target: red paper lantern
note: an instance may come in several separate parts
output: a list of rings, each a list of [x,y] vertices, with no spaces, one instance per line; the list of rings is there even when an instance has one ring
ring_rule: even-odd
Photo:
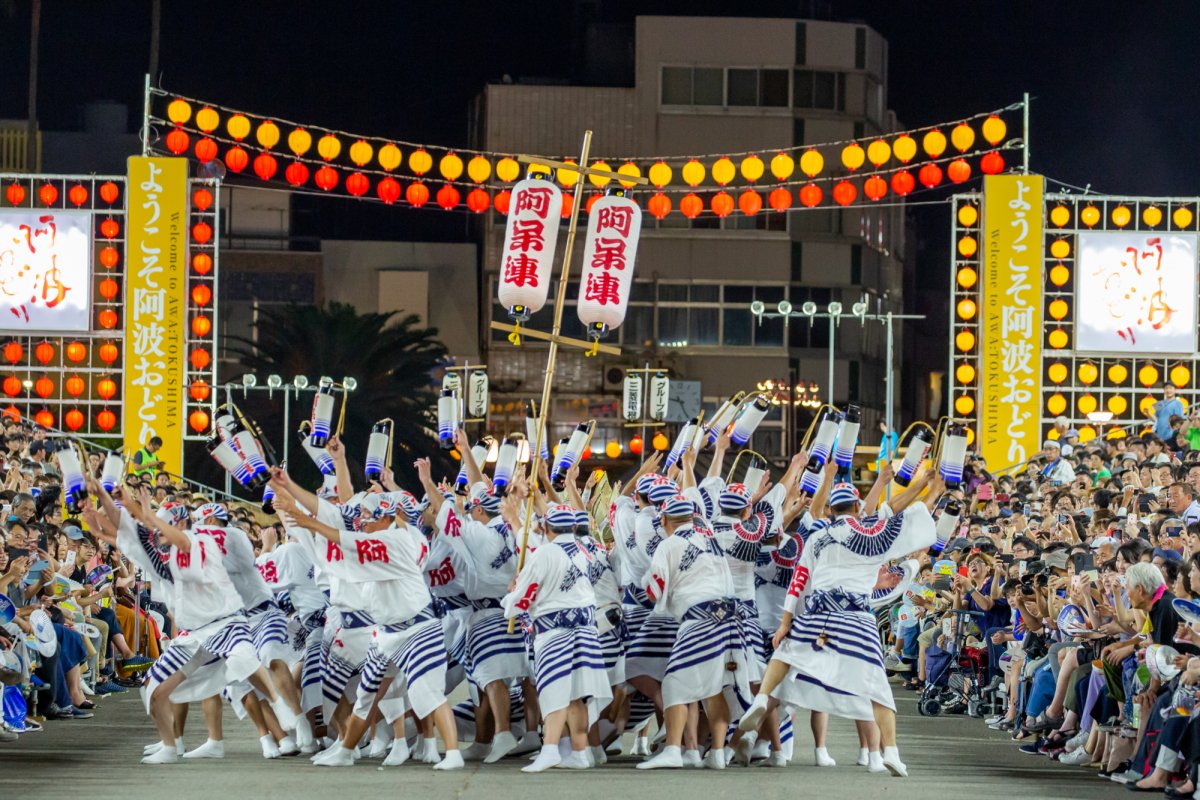
[[[353,196],[359,197],[365,194],[370,188],[370,181],[363,173],[355,172],[348,176],[345,184],[347,192]]]
[[[22,381],[14,375],[9,375],[3,382],[2,388],[6,395],[13,397],[17,396],[21,391],[23,387]]]
[[[589,196],[585,204],[585,212],[590,215],[594,204],[603,196],[598,193],[594,193]]]
[[[417,182],[409,185],[405,192],[405,198],[408,203],[414,207],[421,207],[429,200],[430,194],[429,189],[423,183]]]
[[[212,206],[214,199],[212,192],[205,188],[199,188],[194,191],[192,199],[194,206],[201,212],[207,211]]]
[[[65,349],[66,358],[73,362],[81,362],[87,355],[87,348],[83,343],[75,341],[68,344]]]
[[[189,395],[194,401],[201,402],[207,400],[210,394],[211,388],[203,379],[196,379],[189,387]]]
[[[672,206],[670,198],[663,193],[659,192],[650,197],[647,203],[647,208],[651,215],[660,220],[664,218],[670,213]]]
[[[894,174],[891,181],[892,189],[897,195],[905,196],[912,192],[915,188],[915,180],[912,174],[907,170],[903,170]]]
[[[189,414],[189,424],[193,430],[198,433],[207,429],[209,425],[209,415],[203,410],[198,409]]]
[[[768,202],[772,209],[778,212],[782,212],[787,210],[791,207],[793,200],[791,193],[787,188],[779,187],[771,191],[768,197]],[[816,189],[819,197],[820,190]]]
[[[943,176],[942,170],[937,164],[929,163],[920,168],[917,178],[921,185],[927,188],[931,188],[935,187],[941,183]]]
[[[887,194],[887,181],[878,175],[873,175],[864,182],[864,194],[873,201],[878,201]]]
[[[26,194],[25,189],[22,184],[14,182],[7,187],[6,192],[6,198],[11,205],[18,206],[24,202]]]
[[[54,415],[47,409],[42,409],[35,414],[34,421],[39,425],[45,428],[50,428],[54,427]]]
[[[593,457],[593,453],[590,447],[585,447],[581,454],[581,460],[588,460]]]
[[[204,283],[197,283],[192,290],[192,299],[195,304],[202,307],[207,305],[212,300],[212,291],[208,284]]]
[[[308,166],[299,161],[295,161],[288,166],[285,170],[285,178],[289,184],[296,186],[304,184],[308,180],[309,174]]]
[[[501,215],[507,215],[511,200],[511,192],[507,190],[503,190],[496,195],[493,201],[493,206]]]
[[[714,195],[710,204],[713,211],[718,217],[723,218],[729,215],[732,211],[734,207],[734,201],[731,195],[724,191],[722,191]]]
[[[200,338],[205,338],[211,333],[212,327],[212,323],[210,318],[204,315],[198,315],[192,319],[191,328],[194,335]]]
[[[98,427],[104,431],[109,431],[116,425],[116,416],[111,410],[103,409],[97,415],[96,419]]]
[[[757,191],[747,189],[741,193],[738,199],[738,207],[741,212],[748,216],[753,216],[761,210],[763,204],[762,197]]]
[[[103,298],[110,301],[114,299],[119,292],[119,284],[114,280],[110,278],[106,278],[99,283],[98,290]]]
[[[11,405],[3,410],[3,417],[10,418],[17,422],[20,422],[22,417],[20,411],[15,406]]]
[[[703,209],[703,202],[697,194],[693,193],[689,193],[680,200],[680,211],[689,219],[693,219],[697,217]]]
[[[66,391],[70,396],[75,397],[79,396],[86,388],[86,382],[79,376],[70,376],[64,383],[64,387]]]
[[[574,204],[574,193],[568,192],[563,192],[562,197],[562,201],[560,211],[560,219],[566,219],[570,217]]]
[[[47,342],[42,342],[35,347],[34,354],[36,359],[43,365],[48,363],[54,358],[55,350],[53,346]]]
[[[836,184],[833,189],[832,194],[834,201],[840,205],[846,206],[854,202],[857,196],[857,190],[853,184],[844,180]]]
[[[983,156],[980,162],[980,170],[985,174],[992,175],[1002,173],[1005,167],[1005,163],[1002,155],[998,152],[993,151],[988,153]]]
[[[947,175],[951,181],[956,184],[962,183],[969,179],[971,174],[971,170],[970,166],[966,160],[961,158],[953,161],[947,166]]]
[[[207,253],[201,252],[195,254],[192,261],[193,270],[200,275],[206,275],[212,269],[213,263],[213,258]]]
[[[110,399],[116,394],[117,388],[116,384],[114,380],[106,377],[97,382],[96,387],[97,395],[106,400]]]
[[[215,141],[209,138],[201,138],[196,144],[194,149],[196,157],[200,162],[205,163],[213,161],[218,156],[218,146]]]
[[[460,201],[460,192],[453,186],[448,184],[440,188],[436,196],[436,200],[439,206],[445,210],[452,210]]]
[[[119,198],[119,188],[113,181],[108,181],[101,185],[99,192],[101,199],[107,204],[111,205]]]
[[[119,320],[118,315],[113,309],[105,309],[100,311],[97,317],[99,324],[106,329],[114,329],[117,325]]]
[[[253,169],[256,175],[264,181],[269,180],[276,174],[278,167],[278,163],[275,157],[269,153],[264,152],[254,158]]]
[[[5,359],[10,363],[14,364],[18,362],[22,359],[24,353],[22,345],[17,342],[10,342],[5,345],[3,352]]]
[[[813,208],[820,204],[823,198],[823,192],[819,186],[811,182],[804,185],[799,191],[799,198],[802,205],[809,208]]]
[[[104,238],[111,239],[115,238],[120,233],[120,226],[115,220],[108,218],[101,222],[99,229],[101,234]]]
[[[116,361],[119,356],[119,348],[114,344],[110,342],[106,342],[99,347],[98,354],[102,362],[107,364],[111,364]]]
[[[46,183],[41,186],[39,190],[39,198],[43,205],[48,206],[53,206],[56,202],[58,198],[58,191],[57,187],[50,183]]]
[[[376,188],[376,192],[379,198],[386,204],[391,205],[399,199],[401,192],[400,184],[393,178],[388,176],[378,182]]]
[[[639,455],[643,452],[643,442],[642,438],[638,436],[634,436],[630,442],[629,449],[632,454]]]
[[[335,188],[338,182],[338,174],[336,170],[326,165],[319,168],[315,174],[315,182],[318,187],[325,191]]]
[[[80,207],[87,202],[88,196],[88,189],[81,184],[75,184],[68,190],[68,198],[71,203],[77,207]]]
[[[64,416],[64,422],[67,428],[72,431],[76,431],[84,424],[85,418],[82,412],[77,409],[70,409]]]
[[[43,376],[38,378],[34,385],[34,390],[37,395],[43,398],[48,398],[54,391],[55,384],[49,377]]]
[[[105,247],[100,250],[98,257],[101,264],[105,267],[111,269],[117,266],[119,262],[119,251],[113,247]]]
[[[484,189],[473,189],[467,194],[466,204],[469,210],[475,213],[482,213],[488,209],[490,205],[490,196]]]
[[[250,160],[247,152],[239,146],[235,146],[227,151],[225,157],[225,162],[229,170],[235,173],[241,173],[248,165]]]
[[[200,371],[204,370],[211,362],[211,358],[209,352],[203,348],[195,348],[190,355],[190,362],[195,370]]]
[[[188,134],[183,129],[175,128],[168,133],[165,138],[165,143],[168,150],[175,155],[179,155],[188,149],[190,142]]]
[[[211,240],[213,233],[213,229],[207,222],[199,221],[192,227],[192,237],[195,242],[202,245],[207,243]]]

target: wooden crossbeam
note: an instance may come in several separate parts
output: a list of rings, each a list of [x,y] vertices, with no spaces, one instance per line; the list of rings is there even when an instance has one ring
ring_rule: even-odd
[[[522,327],[518,330],[520,336],[571,346],[590,351],[594,349],[598,352],[614,355],[621,355],[621,349],[612,345],[596,344],[592,342],[564,336],[557,336],[530,328]],[[494,321],[489,324],[492,329],[504,331],[510,333],[518,329],[514,325]]]
[[[540,156],[518,155],[516,160],[522,163],[535,164],[580,173],[586,175],[595,175],[609,178],[613,180],[640,185],[648,185],[648,179],[590,167],[581,167],[577,165],[545,158]]]

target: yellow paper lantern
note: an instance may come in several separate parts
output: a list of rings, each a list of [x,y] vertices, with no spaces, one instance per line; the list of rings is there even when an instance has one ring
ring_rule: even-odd
[[[972,267],[964,267],[958,271],[957,278],[959,286],[965,289],[970,289],[977,283],[977,273]]]
[[[501,181],[508,182],[516,181],[520,174],[520,167],[517,161],[510,157],[504,157],[497,162],[496,169],[496,175]]]
[[[1070,272],[1068,268],[1061,263],[1057,263],[1051,269],[1049,273],[1049,279],[1055,286],[1060,287],[1066,284],[1070,278]]]
[[[1085,425],[1078,429],[1080,443],[1086,443],[1095,439],[1097,434],[1095,429],[1089,425]]]
[[[1155,397],[1151,395],[1145,395],[1139,402],[1139,412],[1144,415],[1153,409],[1155,403],[1157,402]]]
[[[1119,385],[1124,383],[1128,377],[1128,370],[1124,365],[1117,363],[1109,366],[1107,373],[1109,381],[1114,384]]]
[[[956,334],[955,341],[956,347],[963,352],[968,352],[975,346],[975,337],[973,333],[967,330],[963,330]]]
[[[611,182],[611,178],[599,175],[589,174],[588,177],[589,182],[594,186],[602,188]],[[601,170],[610,171],[611,169],[606,162],[599,160],[591,163],[590,167]]]
[[[991,115],[983,121],[981,128],[984,139],[991,145],[997,145],[1006,138],[1007,126],[1003,119],[996,115]]]
[[[1180,207],[1175,210],[1172,215],[1172,220],[1176,227],[1182,229],[1190,227],[1194,218],[1191,210],[1185,207]]]
[[[973,427],[967,427],[966,432],[966,441],[968,446],[972,445],[975,440],[975,432]]]
[[[1060,384],[1068,377],[1068,369],[1064,363],[1056,362],[1050,365],[1047,370],[1047,374],[1050,381],[1055,384]]]
[[[671,167],[662,161],[658,161],[648,169],[648,178],[655,187],[661,188],[669,184],[673,177],[673,171]]]
[[[1062,227],[1069,223],[1071,215],[1070,211],[1066,206],[1059,204],[1052,209],[1049,216],[1051,223],[1057,227]]]
[[[968,384],[974,381],[976,374],[975,368],[970,363],[961,363],[956,369],[956,377],[960,384]]]
[[[1128,402],[1124,396],[1120,395],[1111,395],[1106,402],[1107,409],[1113,414],[1118,416],[1124,414],[1128,409]]]
[[[1098,208],[1093,205],[1089,204],[1082,209],[1080,213],[1080,220],[1089,227],[1092,227],[1100,221],[1100,212]]]
[[[778,152],[772,159],[770,163],[771,174],[778,180],[787,180],[793,174],[795,167],[795,162],[790,154],[783,152]]]
[[[1048,312],[1051,317],[1056,320],[1061,320],[1066,317],[1069,309],[1067,303],[1059,297],[1050,303],[1048,307]]]
[[[1066,410],[1067,404],[1066,398],[1060,393],[1056,393],[1047,398],[1046,406],[1048,413],[1055,416],[1062,414]]]
[[[1061,259],[1068,257],[1071,251],[1069,242],[1065,239],[1057,239],[1051,243],[1050,250],[1051,254],[1054,258]]]
[[[1115,207],[1111,213],[1111,217],[1113,224],[1120,228],[1125,227],[1131,220],[1132,215],[1130,209],[1126,206],[1122,204]]]
[[[911,161],[917,154],[917,144],[915,140],[907,134],[903,134],[896,139],[893,143],[892,148],[893,153],[897,159],[903,163]]]
[[[492,169],[490,161],[482,155],[475,155],[467,164],[467,173],[470,180],[476,183],[482,183],[490,177]]]
[[[947,144],[947,140],[944,134],[935,128],[926,133],[922,141],[923,148],[928,156],[932,158],[938,158],[945,151]]]
[[[978,207],[972,204],[965,204],[958,209],[957,217],[960,224],[965,227],[972,227],[978,222]]]
[[[684,164],[681,171],[681,175],[685,183],[694,187],[698,185],[704,181],[706,173],[704,165],[697,160],[693,159]]]
[[[177,98],[169,103],[167,109],[167,116],[170,121],[177,125],[181,125],[185,123],[190,119],[192,111],[189,103],[183,99]]]
[[[398,146],[392,143],[385,143],[378,151],[377,159],[380,167],[386,171],[391,172],[400,166],[402,162],[402,152]]]
[[[1143,209],[1142,217],[1144,224],[1149,227],[1155,227],[1161,223],[1163,215],[1161,209],[1155,206],[1149,206]]]
[[[843,148],[841,155],[841,159],[843,166],[852,171],[861,167],[865,161],[866,155],[860,144],[852,143]]]
[[[410,154],[409,159],[409,169],[418,176],[426,174],[433,167],[433,159],[431,155],[422,148],[417,150]]]
[[[1179,364],[1171,369],[1169,375],[1171,382],[1177,387],[1182,388],[1190,382],[1191,376],[1190,371],[1184,364]]]
[[[725,156],[713,163],[712,172],[712,178],[717,184],[722,186],[726,185],[732,181],[736,175],[736,170],[731,160]]]
[[[874,166],[879,167],[887,163],[891,156],[891,147],[887,142],[881,139],[878,139],[871,142],[868,146],[866,152],[867,158]]]
[[[800,168],[803,173],[809,177],[816,177],[823,170],[824,164],[824,159],[820,152],[814,149],[809,149],[802,154],[800,160]]]
[[[580,176],[578,171],[574,169],[562,168],[557,168],[555,174],[556,178],[561,185],[568,188],[574,186],[578,181]],[[577,162],[572,159],[567,159],[564,163],[577,167]]]
[[[665,451],[669,446],[669,439],[661,432],[655,434],[652,440],[652,445],[656,451]]]
[[[220,122],[220,117],[217,111],[210,107],[205,107],[196,112],[196,126],[202,131],[208,133],[214,131],[218,126]]]
[[[952,130],[951,137],[951,141],[955,148],[962,152],[969,150],[974,143],[975,139],[975,131],[965,122],[961,122]]]
[[[634,162],[624,162],[617,170],[618,174],[626,175],[637,178],[641,178],[641,170]],[[625,188],[632,188],[638,184],[632,181],[619,180],[620,185]]]
[[[304,128],[296,128],[289,134],[287,142],[289,148],[295,155],[300,156],[304,154],[310,149],[312,142],[312,137]]]
[[[1148,387],[1157,383],[1159,379],[1159,373],[1156,367],[1146,363],[1138,372],[1138,380],[1144,386]]]
[[[955,399],[955,410],[959,415],[966,416],[970,414],[974,410],[975,404],[974,399],[968,395],[961,395]]]
[[[251,123],[243,114],[235,114],[229,118],[226,125],[228,133],[236,140],[240,141],[250,134],[251,127]]]
[[[1077,403],[1080,412],[1085,415],[1089,414],[1095,411],[1097,407],[1097,401],[1094,395],[1087,393],[1079,397]]]
[[[464,164],[460,156],[452,152],[443,156],[439,164],[439,171],[443,178],[449,181],[457,180],[462,175],[464,168]]]
[[[965,258],[971,258],[976,254],[978,245],[977,240],[973,237],[968,235],[962,237],[959,241],[957,247],[960,254]]]
[[[965,320],[973,318],[977,310],[975,302],[969,298],[964,298],[957,304],[957,313],[960,318]]]
[[[339,139],[332,134],[326,134],[317,141],[317,151],[319,156],[326,161],[330,161],[336,158],[339,154],[341,150],[341,144]]]
[[[350,160],[357,165],[361,167],[369,163],[374,155],[374,147],[364,140],[357,140],[349,148],[348,153]]]
[[[765,167],[764,163],[760,157],[756,155],[751,155],[742,159],[739,166],[740,173],[746,181],[754,182],[761,178],[765,171]]]
[[[528,164],[526,170],[527,174],[534,177],[539,177],[548,180],[552,171],[550,167],[542,164]]]
[[[615,441],[609,441],[605,446],[605,453],[608,458],[613,459],[618,458],[622,452],[622,448],[619,442]]]
[[[263,148],[268,150],[274,147],[279,141],[281,136],[279,127],[272,120],[267,120],[260,124],[256,132],[256,139]]]
[[[1053,441],[1056,441],[1060,439],[1060,435],[1058,431],[1053,428],[1047,432],[1046,438]]]
[[[1078,369],[1078,375],[1081,382],[1085,385],[1090,385],[1095,382],[1099,374],[1098,368],[1092,362],[1083,362]]]
[[[1065,349],[1069,343],[1069,337],[1065,330],[1058,328],[1049,333],[1048,338],[1048,343],[1052,349]]]

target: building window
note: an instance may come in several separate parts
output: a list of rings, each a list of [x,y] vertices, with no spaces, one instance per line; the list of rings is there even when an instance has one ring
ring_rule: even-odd
[[[866,29],[858,26],[855,30],[855,68],[861,70],[866,69]]]
[[[724,70],[720,68],[709,68],[664,66],[662,70],[661,101],[663,105],[707,105],[720,106],[724,104]]]
[[[793,103],[794,108],[833,110],[840,111],[844,110],[844,76],[839,72],[808,70],[794,70]]]
[[[806,64],[807,37],[807,28],[805,22],[797,22],[795,26],[795,56],[794,63],[798,66],[802,66]]]
[[[663,66],[661,100],[663,105],[690,106],[761,107],[787,108],[788,104],[789,78],[788,69],[730,68],[711,68]]]

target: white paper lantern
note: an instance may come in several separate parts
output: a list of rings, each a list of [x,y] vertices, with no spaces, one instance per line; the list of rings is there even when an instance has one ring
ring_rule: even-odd
[[[471,418],[480,419],[487,415],[489,399],[489,383],[487,373],[483,370],[475,370],[470,373],[468,380],[467,405],[468,414]]]
[[[598,338],[621,324],[625,318],[633,277],[636,252],[640,234],[642,213],[637,203],[626,197],[612,195],[601,198],[593,204],[589,217],[588,231],[583,254],[583,266],[577,301],[578,316],[592,338]]]
[[[649,405],[649,417],[655,421],[664,421],[667,417],[669,406],[669,390],[670,382],[666,373],[660,372],[654,374],[650,382]]]
[[[623,386],[623,394],[622,413],[625,420],[630,421],[636,421],[641,418],[643,403],[643,378],[637,374],[630,373],[625,375]]]
[[[553,273],[553,265],[561,217],[562,191],[552,182],[538,178],[530,178],[517,183],[512,189],[504,243],[499,263],[498,302],[507,309],[514,320],[523,321],[542,308],[545,304]]]

